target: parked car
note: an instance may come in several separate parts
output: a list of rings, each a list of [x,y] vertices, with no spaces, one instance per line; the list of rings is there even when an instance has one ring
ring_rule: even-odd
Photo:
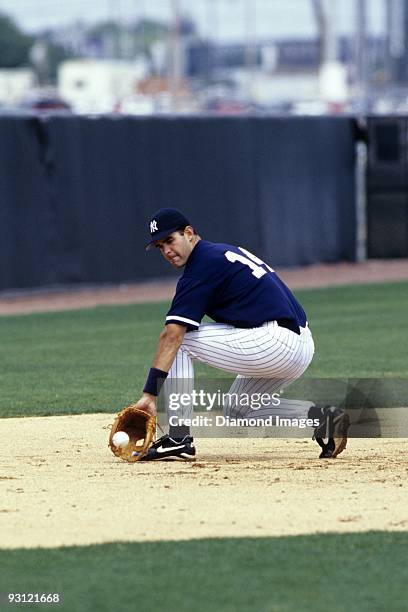
[[[154,101],[151,97],[144,95],[137,94],[133,94],[126,97],[121,100],[115,105],[114,112],[131,115],[150,115],[155,112],[155,108]]]
[[[23,100],[20,105],[20,109],[37,113],[61,113],[72,112],[71,106],[66,102],[56,93],[51,93],[45,92],[43,93],[38,93],[32,94]]]

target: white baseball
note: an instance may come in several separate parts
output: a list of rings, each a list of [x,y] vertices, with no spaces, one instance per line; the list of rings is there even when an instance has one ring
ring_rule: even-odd
[[[129,437],[127,433],[123,431],[119,431],[114,434],[114,435],[112,439],[113,444],[117,447],[120,448],[125,448],[129,443]]]

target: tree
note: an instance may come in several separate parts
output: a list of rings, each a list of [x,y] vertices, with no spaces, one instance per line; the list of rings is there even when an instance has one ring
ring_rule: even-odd
[[[133,28],[133,32],[137,42],[137,47],[139,51],[143,52],[147,55],[150,55],[150,51],[152,46],[156,41],[166,39],[169,33],[169,29],[167,25],[155,21],[150,19],[140,19]]]
[[[14,22],[8,16],[0,14],[0,68],[14,68],[24,66],[29,64],[29,50],[33,42],[33,38],[21,32]]]
[[[148,19],[138,21],[134,26],[124,26],[115,21],[108,21],[97,24],[88,31],[87,36],[88,43],[94,48],[99,50],[100,55],[113,58],[132,59],[142,52],[149,57],[151,48],[155,41],[168,37],[168,26]]]

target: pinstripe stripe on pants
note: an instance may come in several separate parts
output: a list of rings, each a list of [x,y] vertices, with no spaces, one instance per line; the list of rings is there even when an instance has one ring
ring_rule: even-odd
[[[282,390],[301,376],[310,364],[314,353],[314,345],[312,335],[308,327],[301,329],[300,336],[285,328],[279,327],[275,320],[260,327],[248,329],[237,328],[230,325],[215,323],[201,325],[198,330],[186,333],[182,344],[175,358],[164,387],[167,406],[169,393],[191,393],[194,387],[194,360],[201,362],[224,371],[238,374],[228,393],[233,394],[245,393],[249,395],[261,393],[271,395]],[[254,411],[248,406],[238,406],[232,400],[224,406],[224,413],[233,417],[255,416],[259,418],[275,415],[294,418],[305,418],[312,402],[282,399],[279,406],[268,405]],[[178,416],[185,418],[192,418],[192,406],[186,406]]]

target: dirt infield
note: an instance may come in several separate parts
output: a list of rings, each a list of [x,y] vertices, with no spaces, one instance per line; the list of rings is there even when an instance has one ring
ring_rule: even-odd
[[[126,464],[112,455],[107,447],[108,429],[114,415],[98,414],[12,419],[0,419],[0,528],[2,548],[51,547],[121,541],[163,540],[213,537],[274,536],[331,532],[350,532],[374,530],[407,531],[408,525],[407,507],[408,439],[351,439],[345,452],[336,460],[317,460],[318,446],[309,439],[198,439],[199,456],[196,463]],[[175,281],[112,287],[0,294],[0,314],[21,314],[38,311],[91,307],[100,304],[132,303],[170,299],[173,294]],[[408,279],[408,260],[318,266],[278,272],[292,288]]]
[[[0,437],[2,441],[0,460],[0,527],[2,548],[41,547],[121,541],[170,540],[211,537],[270,536],[324,532],[350,532],[374,530],[406,531],[408,527],[408,493],[406,484],[408,467],[408,440],[394,439],[350,440],[347,450],[335,460],[317,460],[318,446],[308,439],[256,439],[198,440],[199,455],[196,463],[126,464],[112,455],[107,446],[108,428],[114,415],[99,414],[95,415],[0,419]],[[7,438],[12,431],[14,440],[25,440],[26,451],[21,448],[21,444]]]
[[[119,304],[140,303],[170,300],[173,296],[177,279],[169,281],[148,282],[111,286],[106,286],[48,290],[8,292],[0,293],[0,315],[17,314],[23,314],[34,312],[87,308],[103,304]],[[277,270],[282,279],[293,289],[304,288],[322,287],[355,283],[366,283],[399,280],[408,280],[408,259],[398,260],[371,260],[360,264],[350,263],[326,264],[314,265],[300,268]]]

